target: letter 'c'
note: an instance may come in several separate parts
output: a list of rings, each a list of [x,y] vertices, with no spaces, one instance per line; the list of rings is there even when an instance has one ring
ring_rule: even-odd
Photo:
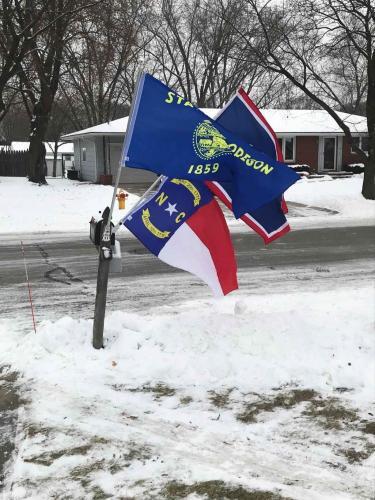
[[[184,212],[180,212],[182,213],[178,213],[180,214],[176,217],[175,222],[178,223],[186,216],[186,213]]]

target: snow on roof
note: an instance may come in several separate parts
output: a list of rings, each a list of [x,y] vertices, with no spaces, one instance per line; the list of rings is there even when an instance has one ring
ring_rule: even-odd
[[[261,111],[276,133],[283,134],[304,134],[308,135],[319,134],[328,134],[343,135],[343,131],[332,117],[324,110],[298,110],[266,109]],[[339,116],[348,126],[352,133],[367,133],[367,121],[366,117],[340,112],[336,112]]]
[[[331,134],[340,135],[344,135],[342,130],[331,116],[325,110],[295,110],[273,109],[265,109],[261,111],[274,130],[277,134],[310,135]],[[125,134],[127,127],[128,117],[124,117],[62,136],[65,141],[67,139],[72,140],[84,136],[108,135],[109,136],[121,136]],[[340,112],[337,113],[349,127],[353,133],[367,133],[367,124],[366,117]],[[200,110],[211,118],[214,118],[218,111],[217,109],[205,108]]]
[[[123,135],[127,129],[128,117],[118,119],[104,123],[88,128],[75,132],[63,136],[64,139],[69,139],[80,136],[85,135]]]

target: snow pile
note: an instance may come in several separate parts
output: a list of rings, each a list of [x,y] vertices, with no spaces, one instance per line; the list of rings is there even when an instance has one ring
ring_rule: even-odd
[[[350,178],[340,179],[333,179],[328,176],[314,179],[302,178],[295,184],[288,189],[285,194],[286,201],[299,203],[314,207],[325,208],[339,213],[328,217],[323,214],[311,218],[308,223],[304,221],[305,225],[311,226],[315,223],[322,225],[333,225],[346,223],[350,224],[371,223],[375,223],[375,201],[364,199],[361,193],[363,179],[363,175],[356,175]],[[292,226],[298,225],[299,221],[289,218]]]
[[[343,454],[353,445],[361,446],[359,430],[368,417],[369,402],[374,393],[373,288],[362,286],[349,290],[280,294],[188,302],[175,309],[167,307],[147,316],[121,312],[110,313],[106,321],[106,349],[97,351],[91,347],[92,321],[67,318],[39,325],[37,334],[20,332],[12,322],[0,322],[0,363],[10,364],[23,373],[29,406],[19,415],[19,441],[16,461],[7,482],[13,499],[82,498],[112,497],[157,498],[181,498],[159,494],[166,487],[173,488],[174,481],[191,484],[211,480],[222,481],[249,489],[273,491],[295,499],[312,500],[318,498],[347,499],[368,498],[371,490],[371,460],[350,464]],[[340,423],[354,419],[353,427],[327,431],[317,421],[311,420],[308,399],[314,397],[317,405],[327,402],[339,416]],[[298,389],[306,401],[280,409],[280,396]],[[260,409],[256,419],[246,421],[248,408]]]
[[[39,325],[37,334],[18,334],[6,323],[1,325],[1,348],[0,362],[11,362],[27,375],[42,382],[48,380],[72,391],[102,389],[103,380],[109,377],[114,382],[138,385],[161,381],[173,386],[211,388],[217,386],[240,387],[244,390],[264,391],[290,382],[322,390],[329,390],[339,386],[348,386],[354,390],[352,396],[367,399],[374,393],[374,343],[371,332],[374,315],[373,306],[374,292],[372,287],[361,287],[348,290],[325,291],[318,294],[310,292],[258,296],[189,302],[170,312],[146,316],[133,313],[113,312],[106,320],[106,348],[102,351],[93,350],[91,346],[92,324],[91,320],[76,320],[66,317],[54,323],[48,321]],[[117,361],[116,370],[112,368],[111,361]]]
[[[48,178],[48,185],[39,186],[30,182],[26,178],[6,177],[0,177],[0,233],[20,233],[52,231],[88,232],[90,217],[100,218],[99,210],[103,209],[111,204],[113,189],[112,187],[62,179]],[[118,220],[126,211],[119,209],[116,201],[114,215],[114,220]],[[127,209],[134,205],[138,197],[130,194],[127,200]]]
[[[106,325],[106,350],[98,353],[90,347],[91,322],[64,318],[55,323],[43,323],[37,336],[30,334],[22,339],[21,352],[14,345],[9,348],[18,352],[13,361],[19,365],[21,355],[23,368],[31,376],[58,382],[60,375],[51,359],[62,356],[74,371],[64,376],[63,384],[71,383],[79,376],[100,379],[99,367],[105,368],[111,359],[120,364],[116,371],[118,379],[142,384],[157,380],[175,385],[192,386],[199,380],[200,386],[225,385],[240,385],[246,390],[254,389],[263,390],[292,381],[322,389],[350,385],[358,392],[370,395],[374,362],[372,345],[369,337],[372,315],[366,296],[372,296],[371,289],[355,290],[351,298],[344,292],[325,292],[319,297],[306,294],[292,295],[286,308],[286,298],[278,296],[231,300],[222,303],[190,304],[187,311],[174,315],[164,315],[146,318],[134,314],[114,313],[108,318]],[[306,302],[312,305],[305,311]]]

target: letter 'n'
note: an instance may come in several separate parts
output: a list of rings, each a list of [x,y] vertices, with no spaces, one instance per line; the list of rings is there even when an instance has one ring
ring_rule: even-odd
[[[155,202],[156,201],[159,205],[160,206],[168,199],[168,195],[164,195],[166,194],[163,192],[156,198]]]

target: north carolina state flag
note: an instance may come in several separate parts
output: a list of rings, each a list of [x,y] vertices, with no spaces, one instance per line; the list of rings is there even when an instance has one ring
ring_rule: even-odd
[[[192,273],[204,281],[211,289],[215,296],[223,296],[238,288],[236,272],[237,268],[234,252],[228,228],[223,214],[217,202],[208,188],[203,184],[180,179],[165,179],[156,193],[125,217],[122,222],[152,253],[168,264]]]

